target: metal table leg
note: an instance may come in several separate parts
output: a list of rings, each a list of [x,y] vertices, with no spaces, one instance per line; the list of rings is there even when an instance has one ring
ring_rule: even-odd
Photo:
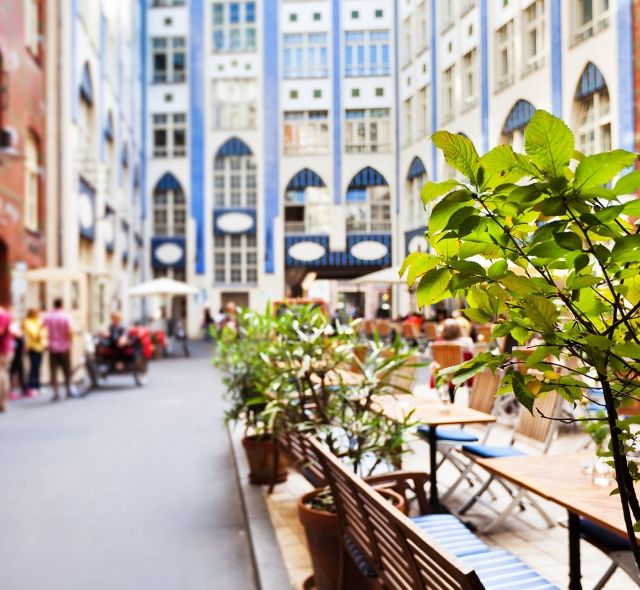
[[[581,567],[580,544],[580,521],[579,516],[569,511],[568,514],[569,546],[569,590],[582,590],[581,579]]]
[[[437,482],[437,441],[436,426],[429,425],[428,437],[430,460],[430,472],[429,476],[430,480],[430,504],[432,512],[441,512],[442,508],[439,501]]]

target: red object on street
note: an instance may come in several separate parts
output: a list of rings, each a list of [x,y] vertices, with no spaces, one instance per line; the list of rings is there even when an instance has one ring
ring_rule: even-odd
[[[144,358],[148,360],[152,357],[152,353],[153,349],[152,344],[151,334],[148,328],[140,326],[135,326],[129,329],[129,339],[139,339],[141,345],[142,351]]]

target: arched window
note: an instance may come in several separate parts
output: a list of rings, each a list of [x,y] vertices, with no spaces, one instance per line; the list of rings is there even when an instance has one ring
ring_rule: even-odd
[[[332,211],[331,194],[322,178],[310,169],[306,168],[296,174],[288,183],[285,194],[285,232],[290,233],[325,234],[330,233],[332,222]]]
[[[156,236],[184,236],[186,232],[186,198],[183,190],[177,179],[172,174],[167,173],[157,183],[153,193],[153,234]]]
[[[576,90],[574,102],[574,116],[577,145],[577,149],[587,155],[609,150],[611,149],[611,119],[609,94],[607,85],[601,72],[594,64],[589,62],[583,71]]]
[[[354,176],[348,188],[347,193],[346,229],[348,233],[387,232],[391,231],[391,203],[390,190],[386,179],[375,169],[368,167],[363,169]]]
[[[524,129],[531,119],[535,111],[535,107],[528,101],[521,99],[514,104],[506,119],[501,134],[500,143],[503,145],[511,145],[515,151],[520,152],[524,151]]]
[[[40,222],[39,218],[41,198],[40,197],[41,189],[40,176],[39,172],[40,168],[40,149],[38,140],[34,133],[29,133],[25,143],[24,176],[24,226],[27,230],[35,232],[40,231]]]
[[[218,208],[225,207],[255,208],[257,204],[257,181],[256,164],[252,151],[244,142],[237,138],[232,138],[222,145],[215,156],[213,173],[214,183],[214,206]],[[214,236],[214,281],[219,284],[253,284],[257,282],[257,243],[255,231],[232,233],[219,233]]]
[[[406,196],[405,217],[407,229],[412,229],[426,225],[427,218],[425,214],[425,208],[419,193],[428,179],[427,174],[424,164],[420,158],[414,157],[409,168],[405,183],[406,191]]]
[[[214,161],[213,173],[214,187],[214,207],[255,207],[257,203],[257,180],[255,159],[252,152],[246,144],[237,138],[231,138],[217,152]]]

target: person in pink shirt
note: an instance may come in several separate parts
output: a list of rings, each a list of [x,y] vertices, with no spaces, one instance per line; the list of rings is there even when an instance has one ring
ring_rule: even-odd
[[[0,414],[6,410],[6,401],[8,397],[10,387],[9,370],[11,362],[13,337],[11,331],[11,315],[8,309],[0,305]]]
[[[58,369],[62,370],[65,382],[67,397],[71,397],[71,361],[70,357],[72,337],[72,325],[69,317],[63,309],[63,300],[59,298],[54,300],[53,309],[45,318],[43,324],[47,331],[51,381],[54,395],[52,401],[56,402],[59,398],[59,392],[57,376]]]

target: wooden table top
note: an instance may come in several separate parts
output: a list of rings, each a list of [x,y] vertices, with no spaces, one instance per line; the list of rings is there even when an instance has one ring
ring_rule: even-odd
[[[583,454],[561,455],[522,456],[487,459],[478,459],[477,464],[489,471],[563,507],[573,513],[584,517],[616,534],[627,537],[619,495],[610,495],[611,490],[615,488],[615,482],[608,488],[600,488],[592,484],[592,475],[585,472],[585,466],[592,462],[593,454]],[[640,532],[636,537],[640,540]]]
[[[400,420],[412,410],[414,411],[412,417],[423,425],[438,426],[480,423],[491,423],[496,421],[495,416],[458,405],[446,405],[439,401],[410,395],[388,395],[376,397],[375,403],[381,412],[387,417],[393,420]]]

